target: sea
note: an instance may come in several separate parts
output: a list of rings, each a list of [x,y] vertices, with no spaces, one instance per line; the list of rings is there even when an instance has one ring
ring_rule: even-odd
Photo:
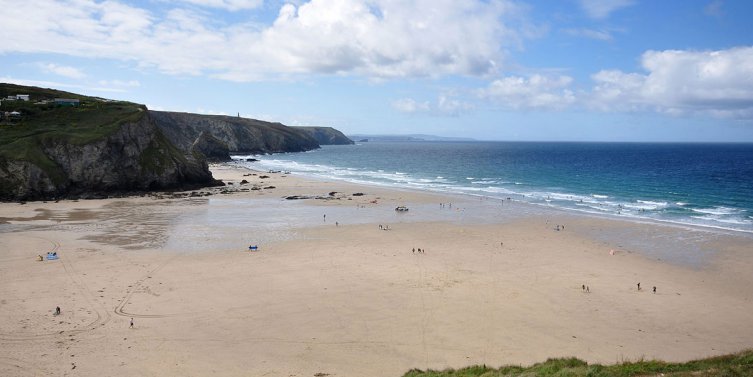
[[[373,185],[477,196],[500,200],[515,200],[574,212],[672,223],[737,232],[753,233],[753,143],[587,143],[565,142],[423,141],[405,142],[360,142],[353,145],[326,146],[309,152],[233,157],[239,163],[255,169],[292,172],[304,176]],[[247,158],[256,158],[257,162],[246,162]]]

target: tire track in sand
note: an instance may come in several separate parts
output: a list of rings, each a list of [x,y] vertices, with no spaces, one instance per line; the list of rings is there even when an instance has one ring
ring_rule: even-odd
[[[75,288],[84,298],[90,309],[95,312],[96,318],[91,322],[78,329],[61,330],[57,331],[19,336],[15,336],[11,334],[0,334],[0,340],[7,341],[23,341],[36,340],[59,336],[62,334],[76,334],[93,331],[105,325],[109,321],[111,317],[107,310],[101,305],[97,303],[93,295],[77,274],[73,264],[68,258],[59,258],[67,277]],[[56,253],[61,249],[61,243],[41,237],[34,237],[50,243],[52,248],[47,252]]]
[[[125,306],[129,303],[135,293],[142,291],[142,284],[154,274],[162,269],[170,263],[175,257],[167,258],[166,260],[147,272],[144,276],[131,285],[131,289],[127,293],[114,309],[114,314],[125,317],[144,318],[159,318],[172,317],[180,315],[189,314],[186,312],[171,314],[147,314],[131,313],[124,310]]]

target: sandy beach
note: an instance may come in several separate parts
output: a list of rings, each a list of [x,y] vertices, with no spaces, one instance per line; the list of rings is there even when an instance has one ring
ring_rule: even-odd
[[[647,222],[643,223],[581,215],[519,203],[314,180],[288,174],[255,172],[228,165],[214,165],[213,176],[233,184],[182,196],[171,194],[116,199],[0,204],[0,375],[7,376],[207,376],[399,376],[413,368],[434,369],[472,365],[530,364],[550,357],[575,356],[590,362],[611,363],[642,358],[681,361],[753,348],[753,242],[751,236]],[[54,250],[59,260],[36,260]],[[403,214],[393,209],[401,204],[411,209]]]

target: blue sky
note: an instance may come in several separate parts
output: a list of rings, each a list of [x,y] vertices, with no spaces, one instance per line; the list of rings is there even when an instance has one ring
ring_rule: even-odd
[[[562,0],[558,1],[462,0],[329,0],[325,1],[231,0],[65,0],[0,0],[0,23],[3,27],[3,41],[0,45],[0,81],[40,86],[147,104],[150,109],[236,115],[297,125],[332,126],[348,134],[429,134],[494,140],[631,141],[753,141],[753,2],[745,0]]]

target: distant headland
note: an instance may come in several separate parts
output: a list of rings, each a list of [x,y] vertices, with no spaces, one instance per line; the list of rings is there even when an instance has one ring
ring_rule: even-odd
[[[382,135],[352,134],[347,137],[358,142],[406,142],[429,141],[476,141],[476,139],[459,137],[447,137],[431,135],[421,134],[393,135],[386,134]]]
[[[231,153],[257,154],[314,150],[325,144],[353,144],[341,132],[330,127],[289,127],[282,124],[238,117],[153,111],[140,104],[88,96],[51,89],[0,83],[0,201],[103,197],[150,191],[189,189],[223,184],[213,178],[207,162],[228,160]]]

